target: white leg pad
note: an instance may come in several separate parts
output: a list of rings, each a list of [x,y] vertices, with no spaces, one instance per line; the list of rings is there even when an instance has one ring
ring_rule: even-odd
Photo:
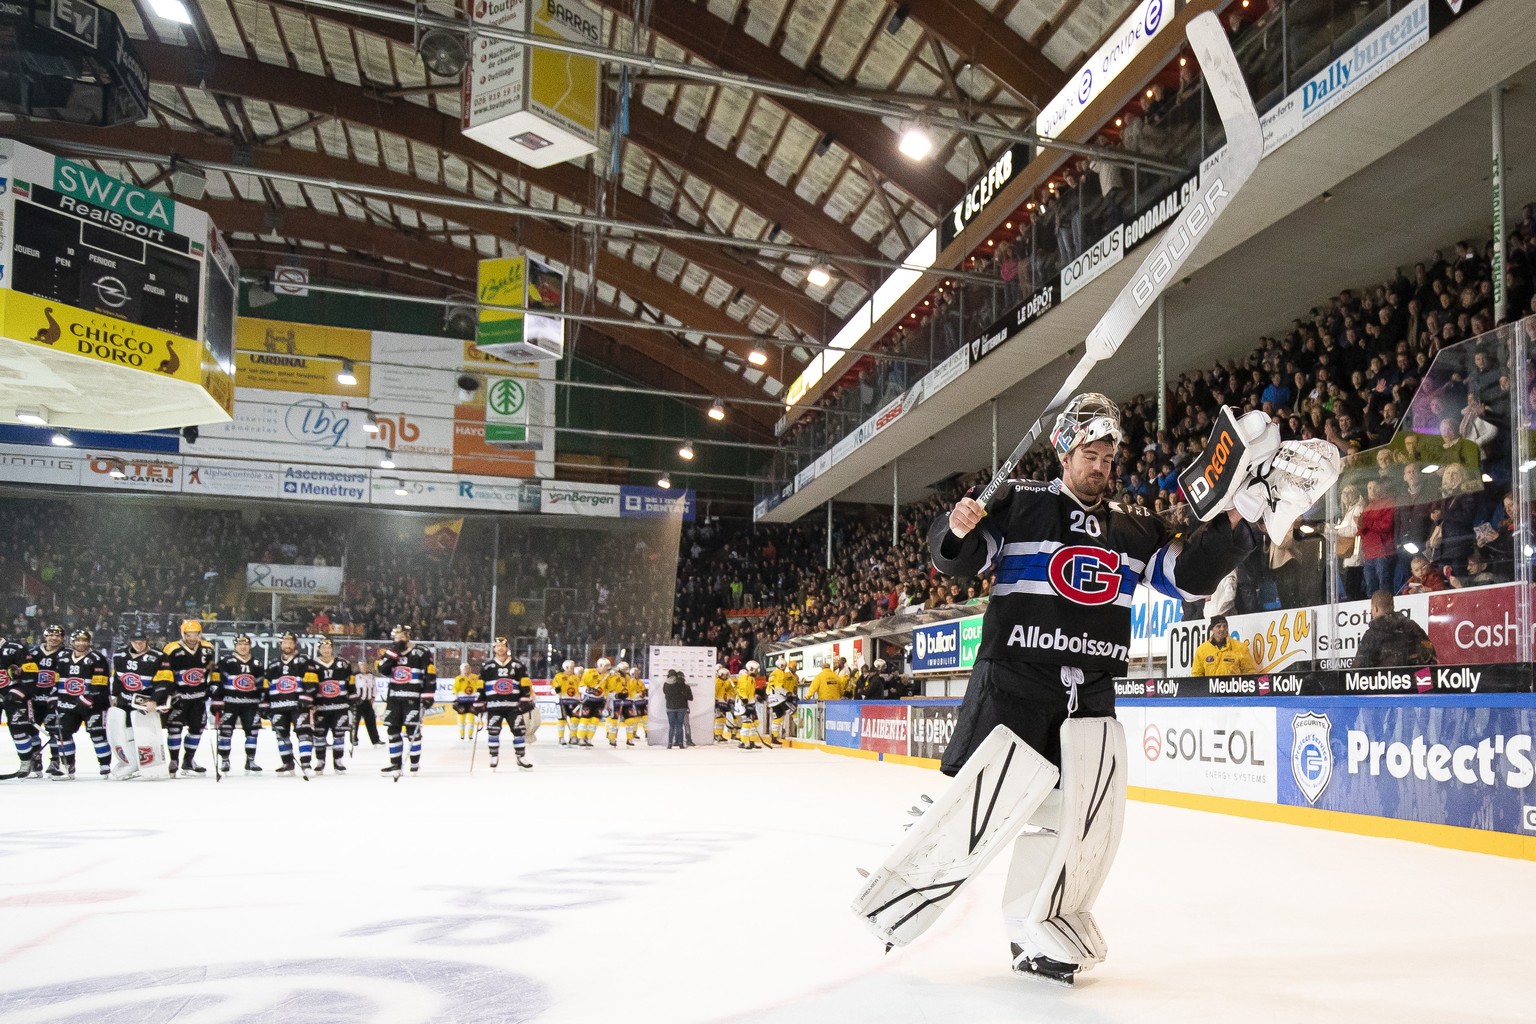
[[[1041,830],[1027,832],[1016,840],[1004,897],[1004,915],[1008,938],[1029,956],[1043,956],[1087,970],[1107,956],[1107,945],[1090,911],[1117,852],[1123,827],[1128,763],[1123,726],[1113,718],[1068,719],[1062,728],[1062,787],[1055,815],[1048,806],[1030,822]]]
[[[1056,768],[1003,725],[999,725],[987,736],[942,795],[914,823],[880,868],[869,875],[851,907],[878,938],[890,945],[906,945],[930,926],[959,892],[1010,840],[1051,792],[1059,776]]]
[[[133,735],[129,725],[129,713],[119,707],[110,707],[106,713],[105,723],[111,754],[110,779],[121,780],[131,777],[138,769],[138,756],[133,744]]]
[[[130,716],[133,739],[133,746],[136,751],[137,767],[141,778],[158,779],[170,778],[164,739],[164,733],[158,712],[147,712],[133,711]]]

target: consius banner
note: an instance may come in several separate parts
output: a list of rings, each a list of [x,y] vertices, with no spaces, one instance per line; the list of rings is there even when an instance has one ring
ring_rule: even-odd
[[[1512,696],[1474,703],[1477,698],[1429,698],[1406,702],[1346,698],[1306,703],[1279,711],[1279,801],[1283,804],[1518,834],[1536,834],[1536,698]]]

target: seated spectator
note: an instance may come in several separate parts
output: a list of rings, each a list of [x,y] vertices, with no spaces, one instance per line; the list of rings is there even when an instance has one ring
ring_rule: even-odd
[[[1386,591],[1376,591],[1371,598],[1372,621],[1361,638],[1357,653],[1350,666],[1354,669],[1406,666],[1431,665],[1438,663],[1432,642],[1422,627],[1407,616],[1395,611],[1392,595]]]
[[[1461,588],[1481,586],[1508,581],[1497,577],[1491,569],[1487,555],[1479,549],[1475,549],[1469,554],[1464,573],[1458,573],[1448,567],[1446,571],[1446,578],[1452,588]]]

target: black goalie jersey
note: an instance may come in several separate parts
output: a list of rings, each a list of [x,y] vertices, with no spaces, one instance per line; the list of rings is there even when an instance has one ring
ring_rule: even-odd
[[[1254,547],[1258,535],[1246,522],[1233,527],[1224,513],[1176,541],[1167,525],[1146,510],[1107,500],[1085,507],[1058,481],[1015,481],[1001,493],[980,525],[961,541],[949,532],[947,511],[930,526],[929,543],[935,566],[946,575],[993,575],[977,659],[1069,665],[1123,675],[1127,666],[1133,599],[1138,582],[1182,601],[1208,594]]]

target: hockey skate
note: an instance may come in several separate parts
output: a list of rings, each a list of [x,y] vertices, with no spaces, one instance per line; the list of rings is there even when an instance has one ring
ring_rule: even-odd
[[[58,780],[65,777],[65,771],[58,762],[50,763],[46,771],[46,776],[51,780]]]
[[[332,768],[334,773],[340,774],[346,772],[346,766],[339,760],[333,759]]]
[[[196,764],[193,760],[194,756],[191,752],[183,755],[181,769],[185,772],[189,772],[197,774],[206,774],[206,769]]]
[[[110,765],[101,765],[99,768],[99,775],[104,778],[110,776],[111,772]]]
[[[254,757],[247,757],[244,767],[244,771],[248,773],[255,773],[263,770],[260,766],[256,764]]]
[[[52,781],[73,781],[75,778],[75,769],[73,765],[66,765],[62,766],[55,764],[48,767],[48,778]]]
[[[382,774],[398,782],[402,773],[402,763],[398,760],[392,760],[390,763],[380,770]]]
[[[520,755],[516,755],[516,763],[519,768],[526,769],[533,769],[533,764]]]
[[[490,754],[489,767],[493,770],[497,768],[499,761],[499,753]]]
[[[1059,961],[1043,956],[1027,956],[1018,944],[1010,943],[1013,972],[1020,975],[1035,978],[1067,987],[1074,987],[1078,965]]]
[[[300,768],[300,776],[305,782],[309,781],[311,776],[310,765],[311,764],[307,761],[301,763]]]
[[[276,770],[276,774],[285,775],[290,775],[294,774],[296,767],[295,759],[290,755],[283,757],[280,767]]]

